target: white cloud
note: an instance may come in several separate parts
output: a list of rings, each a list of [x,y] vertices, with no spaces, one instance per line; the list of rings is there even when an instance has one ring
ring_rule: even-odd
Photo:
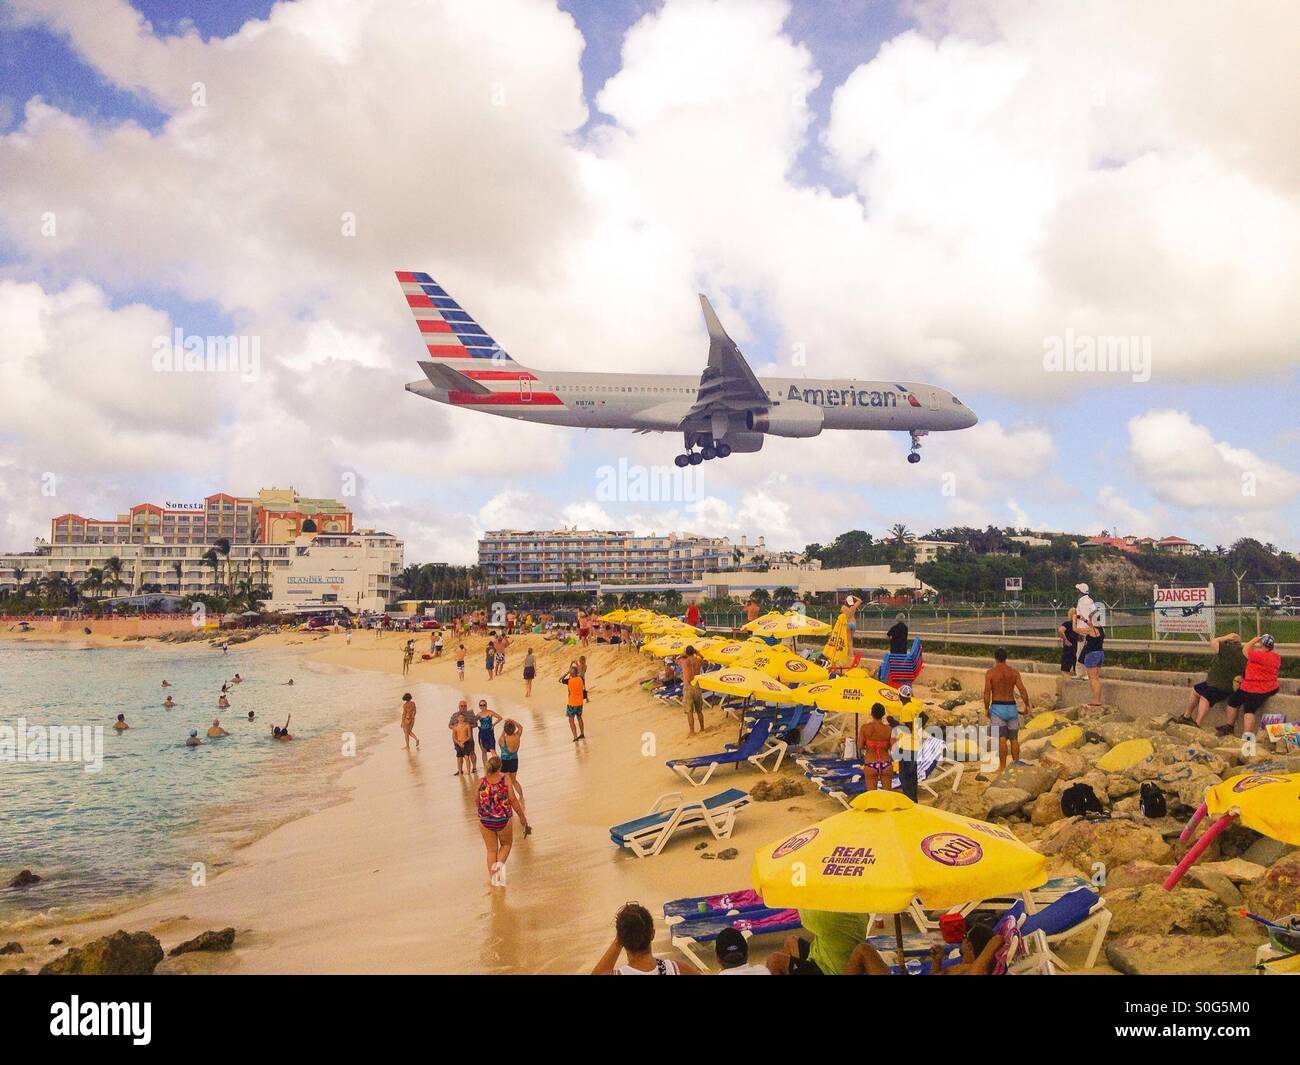
[[[1175,506],[1228,512],[1278,509],[1292,502],[1300,493],[1300,477],[1244,448],[1214,439],[1209,429],[1193,421],[1186,412],[1159,409],[1134,418],[1129,423],[1130,451],[1137,472],[1156,499]]]

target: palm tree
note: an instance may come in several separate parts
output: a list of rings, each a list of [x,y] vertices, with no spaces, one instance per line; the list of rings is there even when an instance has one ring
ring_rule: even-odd
[[[16,596],[22,593],[22,578],[27,572],[25,568],[20,565],[14,565],[11,569],[15,582],[13,593]]]
[[[231,586],[231,582],[229,568],[229,563],[231,547],[230,539],[222,537],[214,540],[214,548],[218,556],[220,556],[225,574],[225,587],[228,593]]]
[[[183,566],[181,560],[177,560],[170,564],[176,578],[175,582],[177,594],[181,593],[183,589]]]
[[[122,584],[123,560],[117,556],[113,556],[106,560],[103,569],[104,580],[108,585],[111,593],[115,594]]]
[[[220,567],[220,559],[216,548],[210,548],[201,556],[201,561],[205,564],[211,566],[213,573],[213,580],[214,590],[219,592],[220,588],[218,581],[218,571]]]
[[[260,551],[255,550],[251,553],[250,560],[250,568],[251,566],[251,559],[256,559],[258,563],[259,575],[259,591],[265,594],[269,591],[268,578],[268,573],[269,563]]]
[[[104,584],[104,571],[97,567],[91,567],[88,572],[88,576],[83,580],[80,587],[84,591],[92,591],[97,599]]]
[[[904,543],[915,535],[903,524],[899,523],[890,527],[888,531],[895,543],[900,545]]]

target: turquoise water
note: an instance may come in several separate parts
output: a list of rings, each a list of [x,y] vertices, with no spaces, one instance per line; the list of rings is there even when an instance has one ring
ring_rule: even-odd
[[[214,649],[92,648],[0,643],[0,927],[40,913],[72,914],[94,910],[116,899],[190,881],[194,863],[204,863],[209,876],[229,862],[233,847],[318,805],[334,791],[332,781],[354,761],[345,752],[346,731],[363,744],[399,707],[379,704],[386,687],[369,674],[313,666],[291,651],[234,647],[225,655]],[[17,731],[19,717],[31,726],[102,726],[102,770],[86,773],[84,763],[4,760],[5,726]],[[40,874],[45,882],[23,890],[8,890],[7,883],[24,867]],[[217,710],[218,690],[238,671],[244,683],[231,686],[229,710]],[[282,724],[291,712],[292,743],[270,738],[271,723]],[[217,716],[231,735],[209,741],[205,730]],[[190,729],[197,728],[204,743],[196,749],[183,745]],[[121,712],[132,728],[117,734],[110,726]],[[178,705],[169,711],[161,705],[169,692]]]

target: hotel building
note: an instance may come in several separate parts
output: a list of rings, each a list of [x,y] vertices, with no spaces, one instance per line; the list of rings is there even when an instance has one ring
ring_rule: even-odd
[[[707,571],[732,567],[733,545],[725,538],[680,534],[637,536],[629,531],[600,531],[563,529],[546,531],[499,530],[487,532],[478,544],[478,562],[490,587],[507,590],[510,585],[549,586],[559,590],[588,588],[597,582],[625,584],[680,584],[698,580]]]

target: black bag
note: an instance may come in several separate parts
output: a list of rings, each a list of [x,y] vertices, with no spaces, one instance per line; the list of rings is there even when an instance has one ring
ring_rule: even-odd
[[[1167,815],[1167,807],[1166,798],[1161,790],[1154,782],[1146,781],[1141,784],[1140,791],[1140,808],[1143,815],[1148,818],[1161,818]]]
[[[1091,786],[1085,783],[1076,783],[1065,789],[1061,796],[1061,806],[1063,814],[1068,817],[1079,816],[1086,816],[1091,813],[1104,814],[1104,809],[1099,799]]]

